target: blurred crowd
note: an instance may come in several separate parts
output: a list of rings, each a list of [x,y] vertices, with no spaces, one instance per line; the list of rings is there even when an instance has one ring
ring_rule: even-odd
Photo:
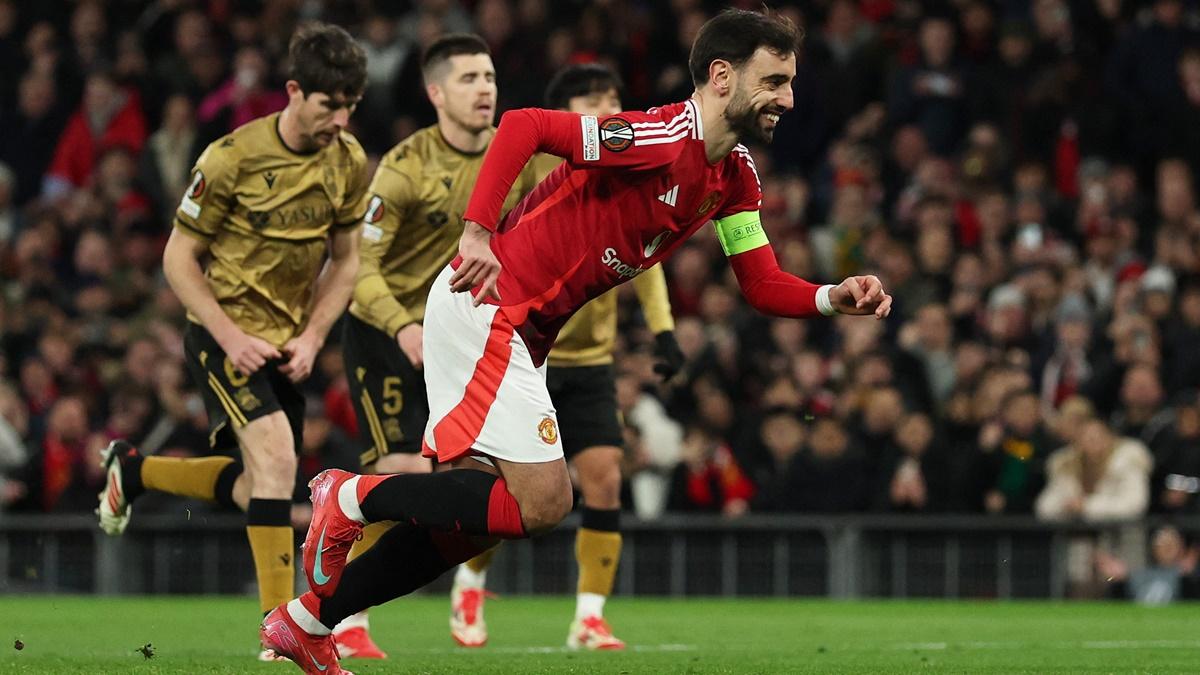
[[[979,512],[1094,521],[1200,511],[1200,213],[1196,192],[1200,153],[1200,12],[1180,0],[958,0],[944,5],[903,0],[770,3],[807,30],[795,85],[797,108],[782,119],[773,146],[753,148],[763,183],[762,218],[784,268],[811,280],[835,281],[851,274],[877,273],[897,299],[891,319],[772,320],[742,302],[713,232],[703,231],[667,264],[685,371],[665,384],[652,372],[652,341],[630,292],[622,300],[617,397],[627,428],[626,504],[647,518],[669,511],[739,515],[749,512]],[[423,95],[417,63],[423,46],[445,31],[478,31],[494,49],[502,109],[539,104],[542,82],[565,63],[602,60],[621,72],[628,108],[682,100],[692,91],[685,64],[692,37],[718,5],[697,0],[437,0],[320,2],[316,0],[117,0],[38,4],[0,0],[0,510],[90,511],[102,481],[96,452],[113,437],[129,437],[148,454],[190,455],[208,453],[204,408],[182,365],[183,312],[159,271],[161,251],[193,160],[207,143],[248,120],[282,108],[282,54],[297,22],[315,17],[343,24],[360,38],[369,55],[370,88],[351,124],[373,157],[435,118]],[[357,433],[336,344],[327,347],[310,382],[301,481],[322,467],[354,463]],[[1123,580],[1121,562],[1108,549],[1079,555]]]

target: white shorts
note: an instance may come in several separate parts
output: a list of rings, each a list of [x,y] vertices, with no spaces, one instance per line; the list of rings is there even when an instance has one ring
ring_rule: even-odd
[[[424,322],[424,370],[430,414],[424,435],[423,454],[444,463],[472,453],[519,463],[541,463],[564,457],[556,415],[545,381],[545,368],[535,368],[525,343],[497,306],[484,304],[474,308],[470,292],[452,293],[448,284],[454,270],[448,265],[434,282],[428,298]]]

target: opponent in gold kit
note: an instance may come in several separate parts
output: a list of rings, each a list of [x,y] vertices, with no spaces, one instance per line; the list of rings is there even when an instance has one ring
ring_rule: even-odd
[[[369,201],[363,221],[360,268],[343,334],[344,361],[359,425],[364,471],[387,473],[430,472],[431,461],[421,456],[422,438],[429,413],[422,372],[422,324],[427,296],[435,278],[456,255],[463,228],[462,214],[469,199],[487,147],[493,135],[497,90],[494,67],[486,44],[476,35],[450,34],[432,43],[423,56],[422,69],[428,95],[439,117],[436,125],[420,130],[390,150],[381,161],[369,188]],[[333,632],[340,654],[362,658],[382,658],[384,654],[370,639],[365,612],[346,618]],[[388,524],[368,526],[350,553],[351,560],[370,548],[388,528]],[[518,180],[504,206],[508,209],[537,184],[532,166]]]
[[[120,535],[129,521],[132,500],[148,489],[238,506],[247,512],[247,530],[259,584],[260,606],[264,613],[294,596],[294,545],[290,511],[303,425],[304,399],[297,384],[307,378],[329,330],[348,304],[358,264],[358,227],[366,207],[366,157],[358,141],[344,130],[365,86],[365,53],[342,28],[315,23],[297,31],[290,44],[291,71],[286,85],[289,101],[283,112],[256,119],[210,145],[196,162],[190,187],[181,201],[163,262],[166,279],[189,313],[184,348],[189,371],[205,398],[213,450],[230,451],[240,446],[244,466],[228,456],[182,459],[142,456],[126,441],[114,441],[103,455],[108,477],[97,509],[103,530]]]
[[[576,616],[568,632],[567,645],[573,649],[622,649],[625,644],[614,636],[603,616],[603,604],[612,591],[622,544],[619,526],[622,444],[622,434],[615,397],[615,383],[612,354],[617,328],[617,288],[585,304],[563,327],[548,358],[547,385],[558,416],[565,456],[573,467],[582,498],[581,525],[576,538],[576,557],[579,568]],[[620,113],[620,82],[615,73],[600,64],[583,64],[566,67],[553,78],[546,92],[547,107],[598,116]],[[463,646],[480,646],[488,639],[482,609],[485,572],[495,548],[459,566],[452,592],[451,634]],[[669,378],[684,360],[675,339],[665,279],[661,265],[655,265],[632,280],[648,326],[656,336],[657,372]],[[539,181],[562,162],[558,156],[538,155],[530,165],[538,168]]]

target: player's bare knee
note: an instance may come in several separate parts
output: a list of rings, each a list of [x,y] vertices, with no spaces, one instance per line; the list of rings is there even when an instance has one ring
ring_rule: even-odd
[[[621,470],[616,464],[599,469],[580,474],[580,489],[584,503],[588,508],[609,510],[620,508]]]

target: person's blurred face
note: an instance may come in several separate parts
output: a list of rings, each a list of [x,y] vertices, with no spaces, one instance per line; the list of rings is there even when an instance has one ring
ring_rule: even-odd
[[[1090,339],[1090,326],[1086,320],[1062,320],[1057,324],[1056,329],[1059,345],[1065,349],[1072,350],[1085,349]]]
[[[1093,419],[1084,424],[1076,440],[1079,449],[1086,460],[1093,462],[1103,460],[1113,448],[1114,441],[1111,433],[1106,425],[1101,421]]]
[[[1200,435],[1200,406],[1194,405],[1177,406],[1176,413],[1176,431],[1179,436],[1189,439],[1194,439]]]
[[[938,305],[927,305],[919,310],[916,317],[919,343],[928,350],[945,350],[951,348],[952,328],[948,314],[944,306]]]
[[[575,113],[600,117],[616,114],[622,111],[620,96],[615,88],[611,87],[603,91],[591,92],[585,95],[572,97],[568,102],[568,110]]]
[[[176,21],[174,38],[176,49],[181,55],[190,56],[208,44],[210,40],[209,23],[207,18],[201,11],[191,10],[180,15]]]
[[[1173,527],[1165,526],[1156,531],[1153,538],[1152,547],[1153,558],[1158,567],[1171,567],[1178,563],[1184,552],[1184,539],[1178,530]]]
[[[21,79],[18,92],[18,107],[24,116],[31,119],[39,119],[48,113],[55,103],[55,86],[53,78],[47,75],[37,74],[31,74]]]
[[[928,18],[921,24],[919,36],[919,45],[926,62],[933,67],[942,67],[948,63],[952,55],[954,47],[954,29],[949,21],[938,18]]]
[[[168,99],[164,107],[163,118],[163,127],[173,133],[179,133],[191,128],[193,124],[193,108],[189,99],[182,95],[176,95]]]
[[[895,427],[904,413],[903,402],[901,396],[895,389],[885,388],[874,391],[868,399],[864,412],[864,426],[874,434],[886,433]]]
[[[373,15],[368,19],[364,28],[364,34],[368,42],[378,48],[382,48],[391,42],[394,36],[394,23],[384,15]]]
[[[1032,395],[1022,395],[1014,398],[1009,402],[1004,411],[1004,416],[1007,426],[1019,435],[1027,436],[1033,433],[1040,421],[1040,412],[1037,398]]]
[[[1169,27],[1175,27],[1179,25],[1183,14],[1183,3],[1178,0],[1157,0],[1153,5],[1153,13],[1156,21],[1162,25]]]
[[[761,432],[763,442],[766,446],[777,463],[785,463],[800,450],[804,442],[804,430],[801,424],[793,415],[785,414],[777,414],[767,418],[763,425]]]
[[[435,108],[451,123],[471,133],[481,133],[493,124],[496,109],[497,89],[495,69],[490,54],[452,55],[446,63],[437,67],[427,87],[427,93]]]
[[[261,86],[268,72],[268,63],[259,49],[252,47],[242,47],[236,54],[234,65],[235,78],[239,86],[244,89],[252,89]]]
[[[948,271],[953,259],[954,246],[953,241],[949,228],[943,227],[933,227],[919,231],[917,243],[917,254],[920,260],[922,269],[928,273],[943,273]]]
[[[1189,181],[1180,179],[1160,180],[1158,191],[1158,206],[1160,213],[1164,219],[1170,222],[1182,222],[1191,214],[1194,208],[1194,196]]]
[[[72,15],[70,29],[71,36],[78,43],[92,43],[102,38],[107,28],[103,7],[97,2],[83,2],[77,6],[75,11]]]
[[[837,421],[829,419],[820,419],[811,432],[809,444],[813,456],[818,459],[825,460],[837,459],[843,455],[847,448],[847,436]]]
[[[1160,379],[1153,369],[1146,367],[1137,367],[1127,370],[1121,390],[1121,400],[1126,406],[1141,408],[1152,408],[1157,406],[1163,401],[1163,392]]]
[[[928,146],[924,135],[920,128],[912,125],[899,128],[896,132],[892,142],[892,157],[899,167],[908,172],[912,171],[926,156],[928,152]]]
[[[1200,327],[1200,288],[1190,288],[1180,295],[1179,308],[1180,316],[1185,323],[1192,327]]]
[[[87,79],[84,96],[84,105],[91,112],[102,112],[112,108],[120,91],[115,83],[106,76],[94,75]]]
[[[896,436],[897,443],[907,455],[916,457],[925,453],[933,439],[933,427],[928,417],[922,414],[914,414],[904,418],[897,429]]]

